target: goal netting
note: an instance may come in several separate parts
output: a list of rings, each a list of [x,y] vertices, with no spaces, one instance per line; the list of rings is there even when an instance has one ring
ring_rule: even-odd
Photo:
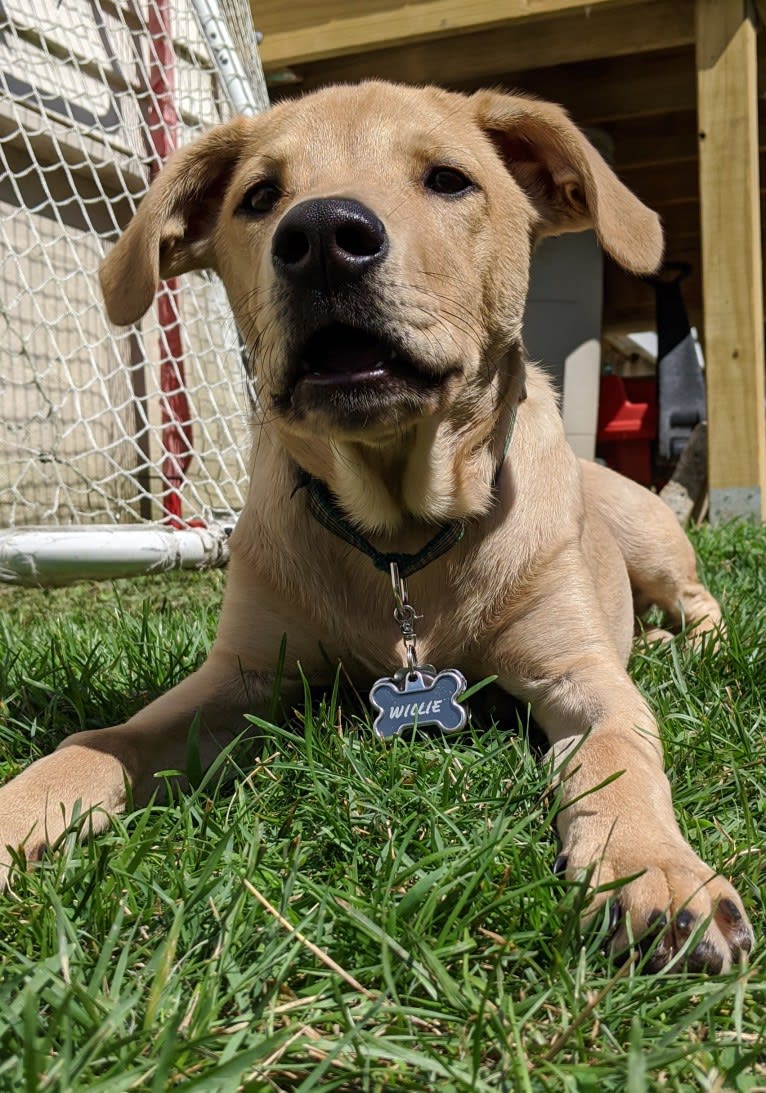
[[[108,325],[98,287],[97,266],[110,245],[129,220],[155,172],[172,149],[240,110],[263,108],[265,94],[247,0],[227,0],[223,14],[213,1],[181,0],[1,0],[0,15],[0,527],[151,523],[185,527],[230,520],[242,505],[247,455],[246,392],[237,333],[221,283],[212,275],[194,273],[164,287],[159,303],[138,327],[119,331]],[[232,88],[232,65],[235,79],[245,84],[245,106]]]

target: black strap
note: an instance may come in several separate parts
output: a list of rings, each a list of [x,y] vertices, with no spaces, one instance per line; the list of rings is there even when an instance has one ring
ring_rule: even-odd
[[[369,557],[378,571],[389,574],[392,562],[397,564],[400,577],[405,579],[437,559],[463,538],[465,531],[465,520],[456,520],[443,524],[421,550],[414,554],[378,551],[343,515],[335,498],[323,482],[301,469],[298,482],[292,494],[304,488],[308,491],[308,506],[312,515],[320,524],[337,537]],[[512,413],[502,457],[495,474],[496,481],[508,451],[516,422],[518,406],[515,406]],[[527,397],[524,391],[522,399]]]
[[[335,499],[323,482],[302,470],[297,489],[307,488],[309,509],[313,517],[331,533],[368,556],[378,570],[389,574],[391,563],[397,563],[401,577],[406,578],[432,562],[445,553],[463,537],[465,530],[465,522],[461,520],[452,521],[441,526],[421,550],[414,554],[378,551],[342,514]]]

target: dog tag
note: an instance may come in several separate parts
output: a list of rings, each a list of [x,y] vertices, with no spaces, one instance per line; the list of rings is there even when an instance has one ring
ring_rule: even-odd
[[[415,665],[411,672],[405,669],[394,676],[380,679],[373,684],[369,695],[371,704],[377,713],[372,727],[378,736],[385,739],[399,734],[406,729],[434,725],[449,734],[463,728],[467,718],[466,709],[457,701],[468,685],[465,677],[457,669],[448,669],[434,674],[429,666]]]

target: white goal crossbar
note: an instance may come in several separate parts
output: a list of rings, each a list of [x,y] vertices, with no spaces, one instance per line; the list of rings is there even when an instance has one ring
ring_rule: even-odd
[[[248,395],[237,333],[222,285],[213,274],[195,273],[162,288],[157,308],[137,327],[115,331],[106,320],[96,278],[99,261],[128,222],[166,156],[212,124],[266,108],[268,100],[247,0],[3,0],[0,10],[0,424],[0,580],[36,584],[224,562],[227,533],[243,503],[248,453]]]

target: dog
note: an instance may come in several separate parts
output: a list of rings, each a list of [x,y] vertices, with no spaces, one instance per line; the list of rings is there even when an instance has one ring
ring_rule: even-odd
[[[663,248],[659,219],[629,192],[560,107],[530,98],[486,90],[471,95],[374,82],[325,89],[213,129],[170,159],[101,268],[107,313],[115,324],[133,324],[148,310],[159,280],[201,268],[216,270],[226,288],[257,387],[250,491],[235,530],[220,625],[209,657],[199,670],[120,726],[77,733],[0,789],[0,851],[5,878],[14,850],[33,860],[80,809],[95,833],[131,801],[145,803],[156,791],[155,771],[183,768],[189,726],[197,717],[203,765],[269,708],[282,636],[288,641],[280,688],[287,703],[303,695],[298,664],[315,685],[331,682],[337,662],[362,687],[402,667],[404,637],[409,671],[429,663],[476,680],[495,675],[501,688],[526,704],[547,737],[559,798],[560,869],[597,887],[590,914],[613,892],[616,952],[659,931],[650,967],[673,964],[684,946],[687,968],[719,972],[745,957],[754,935],[735,888],[705,865],[683,838],[675,819],[655,719],[626,671],[637,611],[652,603],[700,635],[720,627],[720,607],[698,580],[693,550],[663,501],[601,466],[577,460],[565,440],[556,399],[541,369],[525,361],[522,327],[531,253],[541,237],[593,228],[604,250],[625,269],[641,275],[657,269]]]

